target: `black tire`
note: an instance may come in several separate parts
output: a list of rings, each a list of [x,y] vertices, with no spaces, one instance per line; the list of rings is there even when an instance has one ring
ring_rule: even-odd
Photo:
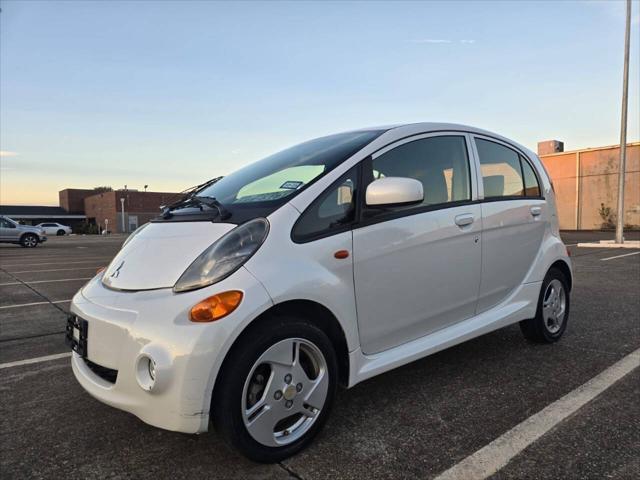
[[[61,229],[56,232],[57,237],[58,236],[64,236],[66,232],[63,230]]]
[[[39,239],[36,235],[31,233],[26,233],[28,234],[25,234],[21,237],[20,242],[21,246],[27,248],[34,248],[38,245],[39,241]]]
[[[281,461],[300,451],[310,444],[322,427],[327,419],[334,399],[337,386],[338,366],[335,351],[327,335],[314,324],[301,318],[289,316],[280,316],[254,328],[240,339],[230,352],[224,362],[214,390],[211,409],[213,423],[216,429],[230,445],[252,460],[264,463],[273,463]],[[287,445],[275,447],[262,444],[253,438],[244,423],[242,411],[244,405],[243,389],[254,365],[262,354],[275,344],[283,340],[296,338],[302,339],[313,343],[321,352],[326,363],[328,378],[328,387],[326,399],[316,419],[299,439]]]
[[[521,321],[520,326],[522,333],[527,340],[537,343],[553,343],[557,341],[561,338],[567,327],[570,310],[570,292],[568,286],[568,282],[563,272],[555,268],[551,268],[547,273],[543,281],[538,301],[536,315],[534,318]],[[564,291],[565,305],[561,320],[552,321],[545,319],[543,304],[545,301],[545,295],[550,294],[549,285],[556,281],[560,283]]]

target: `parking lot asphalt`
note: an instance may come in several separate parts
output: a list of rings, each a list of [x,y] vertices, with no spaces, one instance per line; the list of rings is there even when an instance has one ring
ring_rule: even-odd
[[[69,352],[63,342],[66,311],[74,293],[116,254],[125,237],[58,237],[35,249],[0,244],[0,471],[3,478],[284,478],[309,479],[340,478],[434,478],[480,450],[628,356],[640,348],[640,251],[605,248],[577,248],[576,243],[613,237],[611,233],[567,232],[562,236],[572,255],[575,275],[570,323],[563,339],[555,345],[534,345],[525,341],[516,324],[397,369],[340,392],[327,426],[309,449],[277,465],[263,465],[250,462],[225,446],[214,431],[196,436],[157,430],[128,414],[99,403],[82,390],[73,377],[67,357],[25,364],[21,361]],[[493,479],[582,478],[640,479],[640,369],[636,368],[515,455],[492,475]]]

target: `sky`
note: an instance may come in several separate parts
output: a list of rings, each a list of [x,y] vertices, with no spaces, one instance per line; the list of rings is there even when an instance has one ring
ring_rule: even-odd
[[[370,126],[423,121],[463,123],[494,131],[536,150],[538,140],[563,140],[567,150],[619,143],[624,32],[624,2],[614,0],[598,2],[560,1],[343,2],[71,1],[1,1],[0,9],[0,204],[57,205],[61,188],[123,187],[175,192],[231,171],[296,143],[327,134]],[[633,2],[628,140],[640,139],[638,46],[640,1]]]

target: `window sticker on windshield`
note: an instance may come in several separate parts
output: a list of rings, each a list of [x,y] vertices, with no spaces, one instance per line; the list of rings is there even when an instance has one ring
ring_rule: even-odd
[[[282,189],[289,189],[294,190],[299,188],[303,183],[302,181],[286,181],[279,187]]]

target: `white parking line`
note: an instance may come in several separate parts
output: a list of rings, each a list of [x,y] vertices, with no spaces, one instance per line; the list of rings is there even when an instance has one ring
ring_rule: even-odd
[[[610,257],[601,259],[601,261],[606,261],[619,258],[640,254],[640,252],[631,252],[633,253],[624,254]]]
[[[25,307],[41,305],[50,304],[54,304],[72,302],[71,298],[66,300],[50,301],[34,302],[22,304],[16,304],[12,305],[0,306],[0,309],[7,309]]]
[[[88,267],[79,267],[81,266],[73,268],[55,269],[36,270],[18,271],[13,271],[9,272],[12,274],[35,273],[48,272],[69,271],[84,270],[82,269],[91,270],[97,270],[96,267],[92,266]]]
[[[88,280],[94,277],[83,277],[79,278],[58,279],[52,280],[44,280],[25,282],[16,282],[0,283],[0,286],[5,286],[22,285],[24,284],[29,285],[47,283],[54,283],[58,282],[71,281]]]
[[[640,365],[640,348],[625,357],[590,380],[519,424],[487,445],[436,477],[435,480],[453,480],[457,479],[474,480],[487,479],[505,466],[517,455],[549,431]]]
[[[26,267],[47,265],[67,265],[71,264],[94,263],[98,263],[102,260],[109,260],[113,257],[100,257],[99,259],[79,261],[69,262],[56,262],[34,263],[30,263],[22,264],[24,263],[10,264],[0,264],[0,267],[5,268],[5,267],[18,266]]]
[[[71,352],[66,352],[64,353],[56,354],[17,361],[5,363],[0,364],[0,369],[10,368],[13,367],[31,364],[38,363],[66,358],[71,356]]]

